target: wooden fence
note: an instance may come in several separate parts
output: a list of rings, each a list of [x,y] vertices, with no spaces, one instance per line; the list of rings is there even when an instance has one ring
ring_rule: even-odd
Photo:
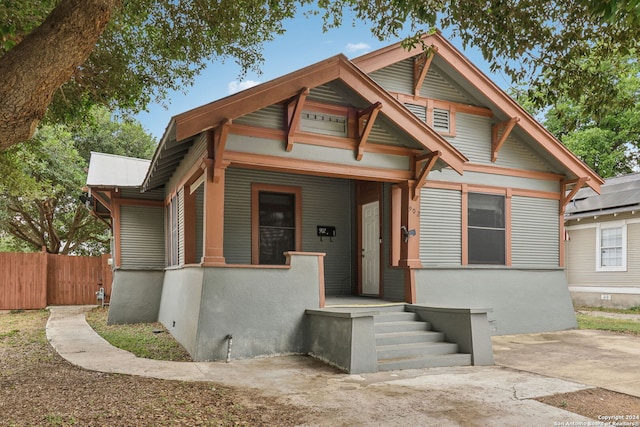
[[[71,256],[42,253],[0,253],[0,309],[39,309],[51,305],[81,305],[97,303],[96,292],[104,286],[107,302],[111,294],[112,270],[108,264],[109,254],[96,257]]]

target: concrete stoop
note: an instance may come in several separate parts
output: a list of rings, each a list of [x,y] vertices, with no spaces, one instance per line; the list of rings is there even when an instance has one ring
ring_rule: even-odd
[[[378,371],[454,366],[471,366],[471,355],[458,353],[458,344],[446,342],[443,333],[431,330],[430,322],[421,321],[415,313],[404,311],[404,305],[382,311],[374,317],[374,323]]]

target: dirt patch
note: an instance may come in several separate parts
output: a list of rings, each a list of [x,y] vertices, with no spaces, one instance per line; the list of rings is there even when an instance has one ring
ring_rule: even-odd
[[[212,383],[189,383],[101,373],[82,370],[63,360],[47,342],[44,334],[48,311],[31,312],[0,315],[0,425],[17,426],[67,426],[74,425],[115,426],[146,426],[169,425],[194,426],[291,426],[299,424],[308,414],[296,406],[281,403],[276,398],[265,396],[255,390],[228,387]]]
[[[600,388],[582,390],[577,392],[552,395],[536,399],[541,402],[550,405],[578,414],[597,420],[606,421],[612,421],[636,423],[640,423],[640,398]],[[622,417],[620,418],[604,418],[606,417]]]

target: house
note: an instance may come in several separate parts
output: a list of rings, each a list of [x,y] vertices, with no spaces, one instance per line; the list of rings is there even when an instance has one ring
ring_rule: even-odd
[[[600,195],[587,188],[580,189],[567,206],[565,213],[565,227],[568,239],[566,243],[566,263],[567,279],[571,296],[576,306],[596,306],[626,308],[640,305],[640,264],[636,261],[640,259],[640,173],[607,179]]]
[[[330,309],[336,296],[370,297],[409,304],[400,308],[439,330],[476,364],[492,363],[489,334],[507,334],[567,329],[576,325],[563,267],[564,238],[563,211],[570,198],[564,195],[586,186],[599,193],[601,180],[439,34],[424,36],[426,51],[408,51],[396,44],[352,60],[339,55],[171,118],[144,177],[131,186],[103,181],[88,182],[97,212],[112,224],[115,273],[109,318],[112,323],[160,320],[197,360],[222,360],[233,347],[232,358],[287,353],[310,353],[354,373],[381,369],[380,353],[397,360],[404,357],[380,344],[386,325],[377,325],[385,308],[367,308],[364,313],[342,307]],[[107,157],[95,153],[89,169],[99,176],[116,171]],[[450,363],[441,358],[425,366]]]

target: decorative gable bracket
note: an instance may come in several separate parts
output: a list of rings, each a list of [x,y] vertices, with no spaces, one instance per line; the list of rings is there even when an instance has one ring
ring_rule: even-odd
[[[516,124],[520,121],[520,117],[514,117],[504,122],[493,124],[492,127],[492,152],[491,161],[494,162],[497,160],[498,154],[503,145]]]
[[[574,197],[575,195],[590,179],[589,177],[583,177],[578,179],[563,181],[561,184],[561,192],[560,211],[560,215],[563,215],[568,204]],[[573,184],[572,190],[568,191],[568,187]]]
[[[413,82],[414,96],[417,97],[420,95],[420,89],[422,86],[427,74],[433,59],[438,50],[438,48],[434,46],[430,46],[424,53],[414,60],[414,80]]]
[[[379,101],[369,107],[357,113],[357,118],[359,133],[359,138],[356,155],[356,160],[360,161],[363,157],[366,143],[369,135],[373,127],[379,111],[382,109],[382,105]],[[363,123],[366,119],[366,124]]]
[[[288,130],[286,138],[286,146],[285,148],[288,153],[293,149],[293,141],[295,133],[300,123],[302,111],[306,98],[311,90],[307,87],[305,87],[289,102],[288,109]]]
[[[415,158],[415,168],[417,175],[412,187],[411,188],[411,197],[413,201],[417,201],[418,197],[418,192],[424,185],[426,181],[428,175],[442,154],[440,151],[435,151]],[[417,171],[419,170],[419,166],[421,162],[426,162],[425,163],[419,173]]]
[[[204,161],[208,171],[208,177],[211,182],[219,182],[220,177],[215,175],[215,170],[222,167],[222,160],[229,131],[230,126],[233,122],[229,119],[223,119],[217,127],[213,128],[207,129],[207,156]]]

